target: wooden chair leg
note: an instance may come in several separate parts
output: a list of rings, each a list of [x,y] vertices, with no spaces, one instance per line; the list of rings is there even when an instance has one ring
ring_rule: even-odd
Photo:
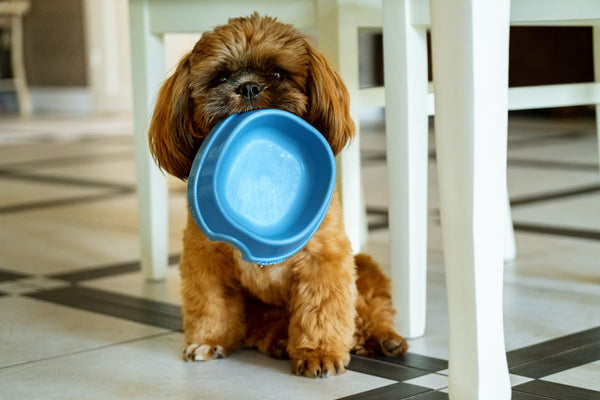
[[[436,108],[435,122],[440,195],[440,204],[448,298],[450,331],[449,390],[450,398],[463,400],[478,399],[500,400],[510,399],[511,393],[504,342],[503,319],[503,249],[505,224],[507,127],[508,91],[508,52],[510,0],[487,2],[484,7],[475,0],[431,0],[433,76],[435,80]]]

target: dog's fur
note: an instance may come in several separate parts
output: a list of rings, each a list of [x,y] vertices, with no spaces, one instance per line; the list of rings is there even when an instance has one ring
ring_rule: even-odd
[[[240,346],[254,347],[271,356],[291,358],[293,372],[311,377],[327,376],[344,372],[351,351],[363,355],[401,355],[407,350],[406,341],[395,332],[389,282],[369,256],[363,255],[353,256],[344,230],[339,200],[335,193],[327,214],[318,231],[302,250],[283,263],[261,267],[245,262],[238,251],[229,245],[208,240],[198,228],[189,212],[180,267],[182,280],[184,330],[186,341],[183,357],[188,360],[208,360],[226,356]],[[176,70],[161,88],[149,132],[151,151],[162,169],[183,180],[187,178],[194,157],[202,141],[217,122],[232,114],[258,109],[277,108],[296,114],[315,126],[325,137],[336,155],[353,136],[354,126],[349,114],[349,96],[340,78],[325,58],[314,48],[309,39],[290,26],[255,13],[251,17],[231,19],[228,23],[202,35],[192,51],[181,60]],[[256,83],[261,90],[257,97],[250,99],[240,93],[241,84]]]

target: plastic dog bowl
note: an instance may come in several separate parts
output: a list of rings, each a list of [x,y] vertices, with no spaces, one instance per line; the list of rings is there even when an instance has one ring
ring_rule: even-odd
[[[233,115],[218,123],[204,141],[196,156],[189,176],[188,187],[189,205],[195,222],[210,240],[226,242],[238,248],[246,261],[262,265],[280,263],[300,250],[316,232],[327,212],[333,194],[336,174],[334,157],[327,141],[314,127],[295,115],[284,111],[268,109]]]

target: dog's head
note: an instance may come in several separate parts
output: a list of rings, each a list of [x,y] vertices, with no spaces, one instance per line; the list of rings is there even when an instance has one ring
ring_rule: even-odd
[[[314,47],[306,36],[299,33],[292,27],[269,17],[262,17],[255,13],[251,17],[231,19],[228,23],[202,35],[192,51],[181,60],[172,76],[167,79],[160,90],[149,132],[151,151],[162,169],[181,179],[187,178],[195,155],[202,141],[216,123],[232,114],[251,110],[272,108],[284,110],[298,115],[311,124],[324,135],[336,155],[354,134],[354,125],[349,114],[349,95],[339,76],[328,62]]]

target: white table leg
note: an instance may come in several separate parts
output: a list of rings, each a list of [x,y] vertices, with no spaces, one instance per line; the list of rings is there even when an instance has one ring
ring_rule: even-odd
[[[165,277],[168,264],[168,192],[167,181],[156,165],[149,151],[147,132],[159,86],[165,77],[163,37],[152,33],[150,29],[147,0],[130,0],[130,22],[131,40],[134,113],[135,146],[141,245],[141,263],[144,276],[151,280],[159,280]]]
[[[396,324],[401,334],[410,338],[422,336],[425,332],[427,252],[427,178],[428,162],[427,63],[426,27],[410,25],[409,0],[384,0],[383,6],[384,69],[385,73],[387,159],[388,175],[392,296],[396,310]]]
[[[502,292],[506,189],[506,161],[509,17],[510,0],[481,1],[473,0],[431,0],[433,72],[436,92],[436,137],[442,225],[449,310],[450,336],[449,391],[451,400],[483,399],[496,400],[509,399],[511,395],[504,344]]]

